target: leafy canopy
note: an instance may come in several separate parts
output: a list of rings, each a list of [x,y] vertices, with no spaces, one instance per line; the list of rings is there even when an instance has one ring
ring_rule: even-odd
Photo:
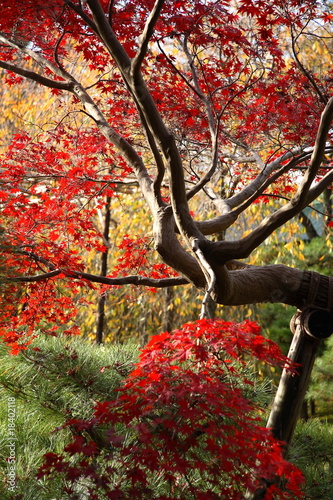
[[[230,259],[246,257],[278,227],[296,214],[322,192],[332,181],[329,144],[331,107],[329,99],[332,85],[329,42],[331,13],[327,5],[313,0],[263,1],[243,0],[237,3],[230,1],[106,1],[52,0],[47,2],[25,0],[19,3],[2,0],[0,20],[0,65],[8,92],[31,80],[30,89],[44,87],[50,94],[51,111],[44,122],[26,125],[18,123],[9,147],[3,150],[1,162],[1,270],[4,277],[3,293],[8,299],[3,312],[1,335],[17,351],[24,335],[31,336],[37,326],[49,333],[65,324],[67,333],[77,333],[80,327],[75,322],[81,289],[95,282],[111,286],[131,283],[147,286],[165,286],[188,283],[209,291],[219,303],[234,305],[266,300],[296,301],[281,291],[257,290],[255,297],[244,279],[235,286],[240,293],[233,294],[233,281],[242,273],[224,275],[221,266]],[[105,252],[105,243],[96,227],[96,215],[105,205],[107,199],[120,198],[123,190],[136,196],[140,189],[152,217],[155,247],[164,262],[138,271],[136,255],[141,256],[141,244],[148,235],[123,236],[124,259],[104,278],[89,273],[87,252]],[[285,206],[269,215],[262,224],[240,239],[231,225],[254,202],[264,203],[270,196],[291,199]],[[322,58],[309,69],[302,57],[314,39]],[[229,228],[230,241],[213,243]],[[26,97],[31,106],[38,106],[31,95]],[[128,277],[123,271],[128,263],[130,268]],[[209,205],[209,218],[202,221]],[[198,212],[195,216],[188,203]]]

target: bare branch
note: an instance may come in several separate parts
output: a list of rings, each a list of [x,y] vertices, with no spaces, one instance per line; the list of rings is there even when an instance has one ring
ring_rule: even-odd
[[[38,64],[43,68],[47,68],[51,71],[56,75],[66,80],[70,80],[68,73],[64,71],[61,67],[58,67],[46,58],[36,51],[29,49],[27,46],[20,44],[1,33],[0,36],[0,41],[24,54],[28,55],[30,57]]]
[[[233,212],[226,213],[214,218],[203,221],[196,221],[196,225],[200,231],[204,235],[211,235],[225,230],[229,228],[237,219],[238,215],[232,211]]]
[[[306,196],[315,177],[322,163],[324,157],[327,138],[331,125],[333,117],[333,97],[327,103],[321,117],[314,148],[311,158],[311,161],[309,167],[297,192],[292,202],[294,205],[301,204]]]
[[[250,184],[249,184],[238,193],[229,198],[226,202],[230,208],[235,208],[246,200],[255,193],[257,193],[260,188],[266,180],[275,170],[280,169],[282,164],[289,159],[292,159],[292,163],[289,164],[290,168],[299,162],[304,161],[309,157],[312,151],[308,152],[304,152],[303,148],[297,148],[291,151],[288,151],[278,158],[274,160],[268,164],[264,167]]]
[[[112,28],[113,17],[113,13],[112,11],[114,6],[115,0],[110,0],[108,12],[109,19],[109,23]]]
[[[197,221],[196,224],[200,231],[205,235],[213,234],[225,230],[235,222],[241,213],[247,209],[260,195],[284,173],[293,168],[299,163],[303,162],[310,157],[312,150],[309,152],[304,152],[297,157],[292,159],[289,163],[281,167],[284,160],[296,154],[296,150],[285,153],[282,157],[275,160],[265,167],[265,172],[261,172],[254,180],[239,193],[226,200],[220,200],[220,203],[223,207],[222,214],[209,220],[203,221]],[[324,184],[317,183],[316,188],[317,197],[324,189]],[[269,178],[268,174],[275,170],[280,165],[280,169],[275,171]],[[331,151],[331,146],[327,147],[326,151]],[[230,206],[238,207],[230,211]],[[330,184],[328,179],[325,186]],[[217,199],[215,202],[218,207]]]
[[[327,137],[333,117],[333,97],[328,102],[322,114],[318,130],[315,144],[311,158],[310,164],[303,178],[303,180],[295,196],[284,206],[263,220],[249,235],[242,239],[237,241],[209,242],[204,242],[207,251],[212,257],[216,259],[220,258],[224,262],[233,259],[239,259],[248,257],[252,251],[260,245],[272,232],[295,216],[309,203],[314,199],[313,194],[320,194],[317,190],[310,192],[311,185],[320,167],[324,157]],[[322,183],[320,188],[324,190],[326,184]],[[329,172],[328,176],[332,175]]]
[[[153,8],[147,20],[143,31],[141,36],[140,45],[136,54],[132,61],[132,71],[134,75],[139,71],[147,51],[149,41],[153,34],[155,26],[159,18],[162,9],[165,2],[165,0],[156,0]]]
[[[195,90],[197,95],[202,102],[205,108],[211,139],[211,164],[207,172],[204,176],[192,189],[187,192],[187,200],[191,199],[196,194],[209,182],[216,170],[218,162],[218,138],[220,119],[215,122],[214,116],[212,108],[212,104],[201,89],[200,86],[196,68],[194,64],[194,55],[190,53],[187,43],[187,37],[184,38],[183,46],[184,52],[187,58],[191,72]]]
[[[323,94],[311,73],[307,70],[300,60],[298,56],[296,42],[297,44],[297,40],[302,33],[303,32],[299,33],[295,38],[293,31],[293,29],[291,29],[291,33],[292,51],[296,62],[298,67],[303,74],[308,80],[312,86],[319,97],[321,102],[324,104],[327,104],[328,100],[326,96]]]
[[[42,85],[50,88],[62,90],[69,91],[70,89],[71,82],[65,81],[58,81],[50,79],[40,75],[33,71],[27,70],[18,66],[9,63],[4,61],[0,61],[0,67],[8,71],[10,71],[23,77],[27,78],[36,82]]]
[[[27,282],[25,283],[34,282],[38,282],[47,280],[61,274],[62,272],[63,271],[56,269],[58,270],[51,271],[47,273],[44,273],[40,275],[32,276],[7,277],[1,277],[1,280],[5,282]]]
[[[323,193],[325,189],[331,185],[333,181],[333,171],[331,171],[326,174],[323,178],[310,189],[308,195],[307,200],[307,204],[311,203],[314,200],[322,193]]]
[[[194,64],[195,55],[191,54],[189,51],[187,43],[187,37],[185,37],[183,44],[183,49],[188,61],[197,95],[198,95],[203,104],[204,104],[208,121],[210,132],[212,138],[216,136],[216,133],[214,121],[214,117],[209,100],[201,89],[200,86],[196,68]]]
[[[75,277],[79,279],[84,279],[93,282],[97,283],[101,283],[109,285],[126,285],[130,284],[140,286],[138,285],[161,288],[171,286],[189,284],[189,281],[185,278],[180,277],[168,278],[155,279],[139,275],[132,275],[124,277],[115,278],[111,278],[84,273],[76,272]],[[66,274],[70,277],[73,274],[71,273]]]
[[[139,275],[132,275],[124,277],[112,278],[81,272],[61,269],[57,269],[53,271],[34,276],[4,277],[0,278],[4,281],[9,282],[40,282],[61,275],[70,278],[89,281],[89,282],[105,284],[110,286],[121,285],[134,285],[161,288],[173,286],[189,284],[189,281],[182,277],[168,278],[155,279]]]
[[[216,170],[218,162],[218,152],[219,154],[218,145],[218,137],[219,123],[217,123],[215,133],[212,137],[212,157],[211,164],[207,172],[194,187],[187,192],[187,199],[190,199],[196,194],[209,182]]]

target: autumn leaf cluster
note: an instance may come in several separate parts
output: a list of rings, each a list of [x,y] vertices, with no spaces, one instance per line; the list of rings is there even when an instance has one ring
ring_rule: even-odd
[[[97,403],[92,418],[88,420],[71,419],[67,424],[74,432],[74,439],[65,449],[65,454],[48,453],[38,476],[60,474],[72,485],[67,492],[72,492],[76,483],[84,478],[88,480],[90,498],[98,499],[103,492],[109,499],[152,498],[168,500],[189,498],[212,499],[241,499],[246,490],[253,491],[262,485],[262,477],[269,485],[265,499],[292,499],[301,497],[302,474],[283,458],[283,444],[275,440],[270,431],[261,425],[257,405],[249,399],[252,383],[246,373],[246,359],[256,359],[262,362],[294,369],[275,344],[261,336],[257,324],[248,321],[242,324],[220,321],[199,320],[173,332],[154,336],[142,351],[138,364],[125,379],[116,400]]]

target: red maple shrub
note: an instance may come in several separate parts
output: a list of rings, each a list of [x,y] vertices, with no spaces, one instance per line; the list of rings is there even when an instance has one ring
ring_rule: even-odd
[[[257,324],[249,321],[239,324],[217,320],[201,320],[183,325],[179,330],[154,336],[142,351],[137,366],[124,381],[116,400],[96,404],[95,412],[89,421],[73,419],[66,423],[74,431],[74,439],[65,449],[63,455],[48,453],[38,476],[61,473],[71,486],[65,488],[66,493],[73,494],[84,477],[85,487],[91,499],[109,498],[114,499],[222,499],[234,500],[243,498],[246,491],[253,491],[260,487],[263,477],[266,485],[271,482],[264,499],[293,499],[301,497],[302,476],[299,470],[283,458],[283,444],[275,440],[269,430],[261,426],[260,409],[248,396],[253,383],[247,376],[246,360],[249,356],[267,364],[292,367],[281,353],[277,345],[261,336]]]

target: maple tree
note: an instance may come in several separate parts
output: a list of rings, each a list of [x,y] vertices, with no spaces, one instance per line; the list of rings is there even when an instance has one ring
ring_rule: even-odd
[[[78,334],[77,307],[85,301],[84,288],[136,285],[152,288],[191,284],[204,294],[201,318],[207,317],[210,297],[217,303],[232,306],[262,302],[280,302],[304,309],[307,305],[332,312],[332,280],[317,273],[279,265],[251,265],[243,263],[268,237],[329,189],[333,181],[331,131],[333,114],[331,54],[330,6],[316,0],[264,0],[128,1],[82,0],[20,1],[1,0],[0,59],[3,82],[9,92],[23,84],[24,78],[50,91],[53,120],[38,124],[39,129],[16,130],[1,157],[0,200],[2,211],[0,219],[2,316],[0,325],[2,338],[16,352],[25,347],[39,331],[53,334],[61,327],[64,334]],[[147,205],[146,220],[151,220],[151,234],[124,235],[120,248],[124,253],[112,270],[93,275],[84,262],[88,251],[106,252],[106,232],[103,239],[94,222],[97,212],[125,190],[135,198],[142,195]],[[264,215],[257,225],[239,236],[237,220],[256,202]],[[312,43],[323,48],[314,72],[301,53],[307,54]],[[150,260],[152,239],[160,261]],[[277,201],[266,211],[268,199]]]
[[[17,328],[41,321],[70,320],[70,296],[55,298],[58,279],[73,293],[84,282],[101,282],[107,285],[134,283],[153,287],[191,283],[210,294],[217,303],[234,305],[265,301],[278,301],[302,307],[307,303],[309,280],[302,271],[284,266],[248,266],[233,261],[246,257],[274,231],[298,213],[329,186],[332,180],[329,139],[332,110],[330,67],[321,80],[302,64],[298,39],[305,37],[320,39],[321,33],[315,31],[316,22],[329,34],[330,13],[314,1],[262,2],[242,1],[237,8],[232,2],[131,2],[110,4],[93,1],[85,3],[55,0],[46,7],[41,3],[25,1],[19,6],[2,1],[1,67],[6,70],[5,83],[17,86],[24,77],[47,87],[58,96],[61,118],[53,129],[43,130],[34,137],[18,132],[2,161],[2,218],[4,263],[14,270],[17,282],[29,282],[21,302],[27,305],[10,329],[6,321],[7,340],[14,343]],[[104,206],[106,196],[114,196],[120,183],[132,183],[134,178],[146,201],[152,217],[155,248],[170,271],[163,264],[156,273],[143,276],[93,276],[87,273],[79,251],[80,247],[103,249],[92,223],[94,208],[90,202],[94,197]],[[290,198],[241,239],[217,241],[207,236],[225,231],[236,222],[242,212],[266,192]],[[215,216],[207,220],[196,220],[189,207],[190,200],[204,192],[217,208]],[[285,55],[288,41],[296,60]],[[332,305],[318,298],[318,306],[328,309]],[[90,84],[86,86],[82,66],[86,68]],[[44,297],[45,308],[40,308],[40,292]],[[129,248],[138,244],[127,239]],[[9,290],[15,288],[13,278]]]

